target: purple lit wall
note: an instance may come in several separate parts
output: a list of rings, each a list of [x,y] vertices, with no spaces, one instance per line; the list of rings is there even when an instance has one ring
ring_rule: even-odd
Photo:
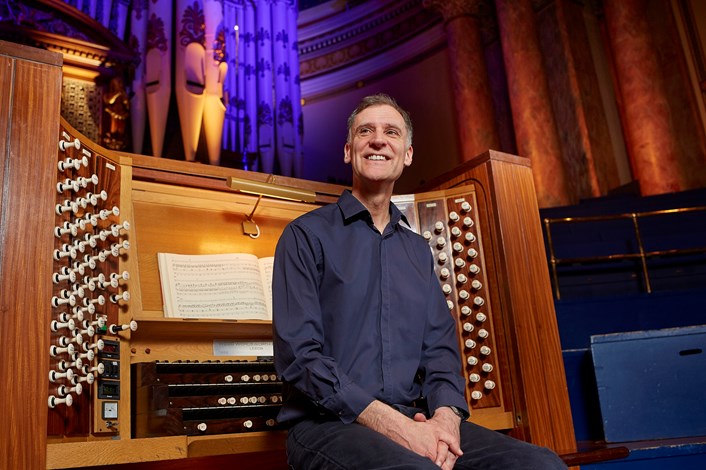
[[[448,59],[446,50],[441,50],[384,76],[360,83],[360,88],[353,86],[329,97],[307,101],[304,106],[304,152],[307,162],[313,162],[305,166],[303,176],[307,179],[346,184],[350,184],[350,167],[343,162],[343,148],[346,137],[346,121],[349,114],[363,96],[380,92],[388,93],[410,112],[414,124],[413,163],[403,174],[396,186],[396,193],[412,192],[419,184],[453,168],[458,165],[460,146],[458,139],[456,117],[448,72]]]

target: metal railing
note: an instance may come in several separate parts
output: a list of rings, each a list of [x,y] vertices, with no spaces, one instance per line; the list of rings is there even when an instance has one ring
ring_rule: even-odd
[[[544,218],[543,221],[546,233],[555,298],[559,301],[561,297],[557,267],[561,265],[597,263],[609,261],[628,260],[639,260],[642,272],[642,276],[647,293],[652,293],[652,287],[647,260],[653,257],[706,253],[706,246],[694,248],[646,251],[640,229],[640,219],[651,217],[694,212],[706,212],[706,206],[640,212],[633,212],[613,215],[555,218]],[[557,224],[608,221],[613,220],[631,220],[635,239],[637,246],[637,252],[624,253],[624,252],[598,256],[572,257],[560,258],[556,256],[554,244],[552,237],[552,225]]]

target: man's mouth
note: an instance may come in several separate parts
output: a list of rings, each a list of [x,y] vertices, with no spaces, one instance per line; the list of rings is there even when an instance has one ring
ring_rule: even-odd
[[[376,161],[384,161],[388,159],[385,156],[381,155],[370,155],[366,157],[367,160]]]

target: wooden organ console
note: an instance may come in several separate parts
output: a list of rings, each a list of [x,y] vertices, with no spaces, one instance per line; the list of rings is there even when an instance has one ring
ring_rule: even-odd
[[[245,467],[284,468],[284,433],[274,418],[281,401],[280,384],[269,357],[216,354],[215,342],[270,341],[271,325],[266,321],[164,318],[156,253],[203,254],[237,252],[272,257],[278,237],[289,221],[321,205],[336,201],[343,187],[280,177],[274,183],[315,192],[315,203],[296,202],[234,192],[225,185],[229,175],[266,183],[269,175],[109,151],[89,141],[59,117],[60,55],[0,42],[0,90],[10,112],[0,117],[3,144],[2,193],[0,336],[7,350],[0,377],[9,386],[1,392],[6,409],[17,410],[0,418],[6,438],[2,444],[2,468],[76,468],[151,461],[154,469],[176,460],[222,456]],[[394,201],[406,215],[413,229],[427,239],[437,262],[436,271],[452,315],[458,320],[458,335],[473,421],[564,453],[576,450],[537,205],[528,161],[515,156],[488,151],[415,194],[395,196]],[[27,342],[25,329],[29,315],[36,334]],[[257,223],[259,237],[246,235],[245,225]]]

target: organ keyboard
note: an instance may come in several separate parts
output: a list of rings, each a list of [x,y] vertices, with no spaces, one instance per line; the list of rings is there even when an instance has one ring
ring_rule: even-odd
[[[135,404],[134,437],[145,437],[183,434],[192,436],[270,430],[279,428],[276,417],[282,402],[282,384],[275,373],[273,360],[259,360],[251,361],[197,362],[151,362],[134,364],[132,381]]]
[[[2,299],[2,340],[13,345],[24,331],[17,319],[30,304],[40,333],[22,348],[9,348],[12,360],[35,363],[21,383],[14,383],[11,371],[3,367],[1,377],[27,418],[19,421],[13,447],[2,447],[9,466],[28,468],[71,468],[231,454],[242,465],[261,465],[261,456],[284,453],[284,433],[273,420],[280,400],[279,384],[266,358],[216,348],[217,344],[271,341],[271,324],[265,321],[164,318],[156,254],[160,252],[199,254],[237,252],[271,257],[278,238],[287,223],[303,213],[336,200],[343,187],[280,177],[273,183],[310,190],[317,194],[313,204],[235,193],[225,185],[230,176],[273,184],[269,175],[109,151],[91,142],[58,117],[58,107],[47,106],[54,118],[41,121],[20,110],[12,114],[12,129],[27,128],[26,134],[11,133],[0,174],[3,178],[3,225],[11,215],[41,211],[33,230],[21,219],[17,226],[28,234],[17,238],[3,226]],[[416,194],[395,196],[395,201],[435,254],[437,275],[457,326],[472,421],[563,452],[575,447],[549,281],[530,169],[526,159],[490,151],[446,174]],[[15,104],[37,95],[22,90],[24,85],[45,88],[42,99],[58,98],[57,71],[41,80],[12,81]],[[23,259],[37,259],[20,278],[5,263]],[[243,230],[256,221],[260,237],[254,238]],[[26,57],[3,59],[24,68]],[[36,422],[46,423],[46,433],[36,436]],[[0,70],[0,87],[12,80]],[[37,53],[24,51],[33,67]],[[16,290],[22,282],[32,283],[33,289]],[[29,390],[27,403],[20,401],[25,386]],[[18,210],[32,200],[32,212]],[[34,132],[52,142],[29,138]],[[36,183],[36,194],[23,190]]]

